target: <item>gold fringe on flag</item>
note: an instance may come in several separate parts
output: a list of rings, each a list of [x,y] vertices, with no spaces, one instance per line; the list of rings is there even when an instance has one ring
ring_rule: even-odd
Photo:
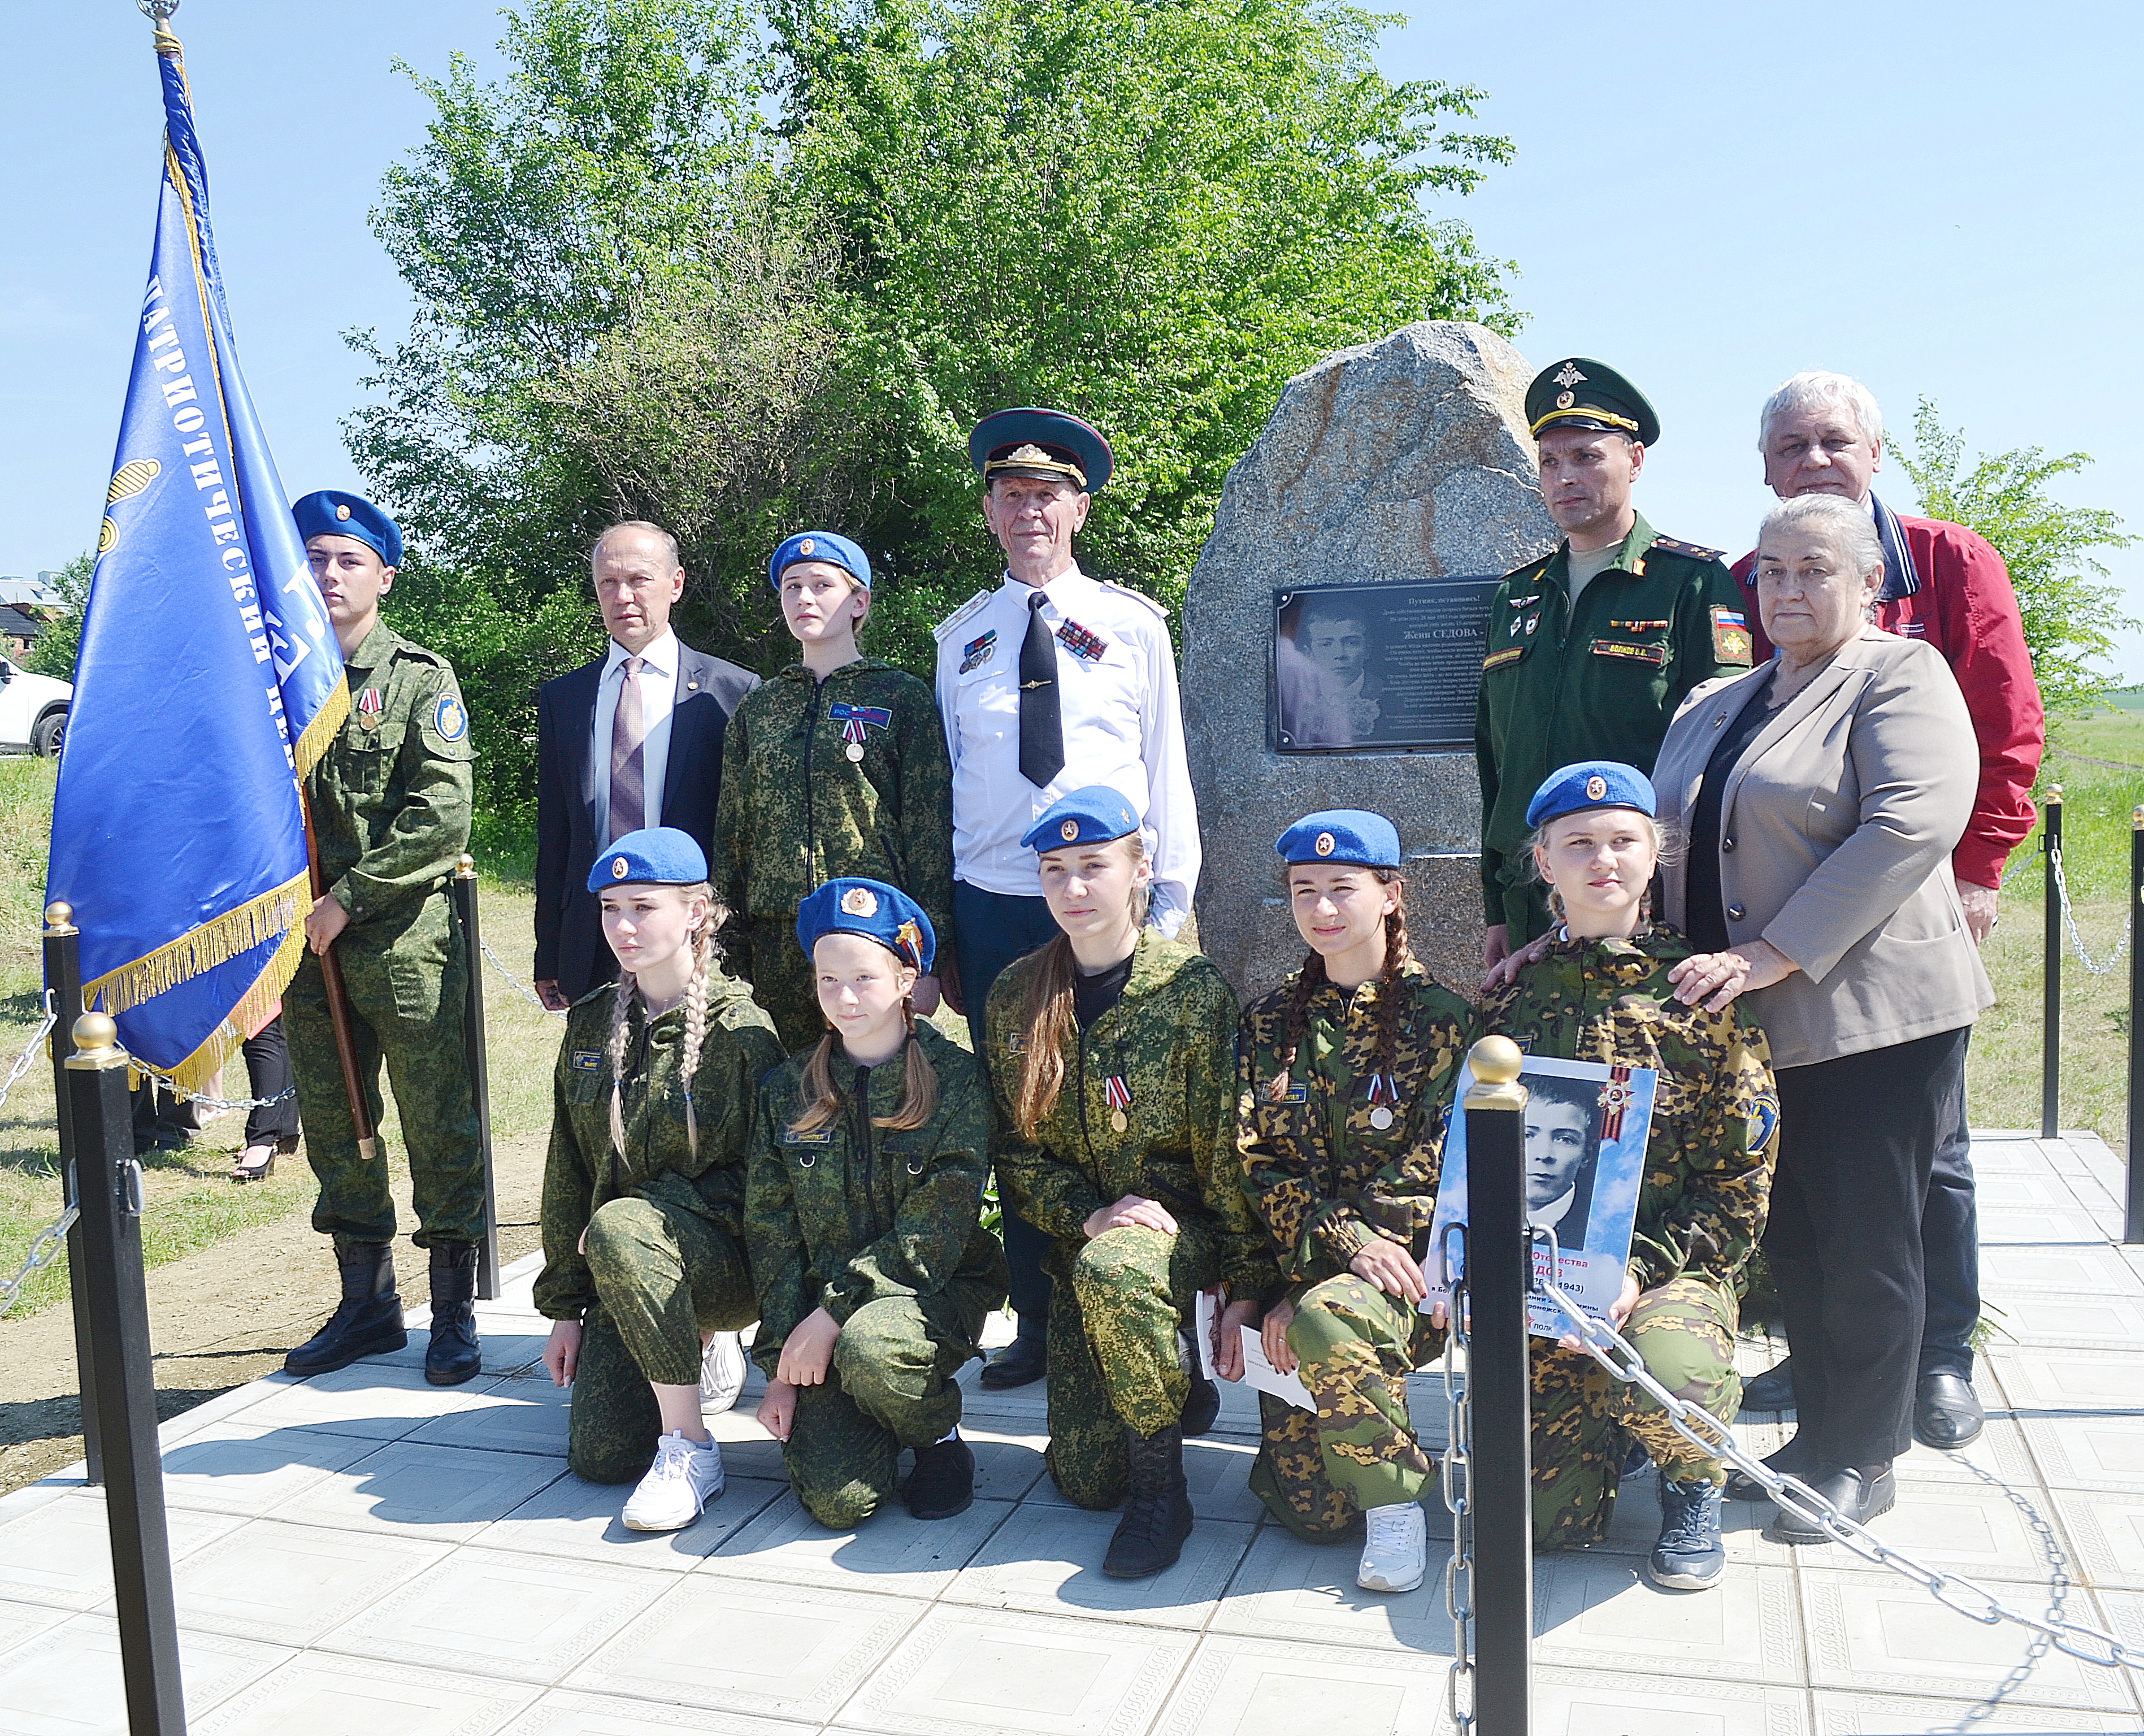
[[[295,744],[293,751],[298,779],[302,781],[325,752],[335,736],[347,720],[350,708],[346,678],[339,677],[336,684]]]
[[[102,1003],[102,1010],[113,1015],[140,1005],[164,991],[274,940],[288,940],[310,904],[308,875],[303,872],[291,880],[208,921],[151,953],[83,985],[84,1006]]]
[[[223,1066],[245,1040],[248,1032],[259,1029],[276,1013],[280,997],[295,975],[306,945],[301,920],[293,925],[261,975],[240,999],[226,1020],[192,1053],[168,1071],[179,1093],[218,1094]]]

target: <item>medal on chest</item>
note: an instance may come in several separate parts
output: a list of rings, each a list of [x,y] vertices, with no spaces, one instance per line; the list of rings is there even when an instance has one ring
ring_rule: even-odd
[[[1111,1110],[1109,1119],[1112,1129],[1119,1133],[1126,1132],[1129,1124],[1128,1109],[1132,1099],[1127,1082],[1121,1075],[1111,1075],[1105,1080],[1105,1099]]]
[[[852,762],[861,762],[865,756],[867,726],[886,729],[892,721],[890,710],[881,707],[854,706],[836,701],[829,706],[829,720],[842,724],[845,756]]]
[[[1372,1074],[1369,1082],[1367,1094],[1371,1107],[1367,1118],[1372,1127],[1381,1132],[1391,1128],[1396,1118],[1395,1108],[1400,1098],[1396,1080],[1389,1074]]]
[[[380,691],[375,687],[366,687],[360,694],[355,706],[360,727],[368,731],[378,729],[384,712],[384,702]]]
[[[998,637],[995,629],[987,631],[964,646],[959,672],[965,674],[989,662],[994,654]]]

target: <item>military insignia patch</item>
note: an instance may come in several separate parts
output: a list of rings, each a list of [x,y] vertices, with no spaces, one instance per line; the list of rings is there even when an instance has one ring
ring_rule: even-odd
[[[813,538],[806,538],[802,540],[798,546],[798,552],[801,556],[808,557],[814,553],[815,543]]]
[[[345,503],[339,503],[335,510],[338,521],[348,521],[351,516],[351,508]]]
[[[458,700],[453,695],[443,695],[436,703],[432,726],[442,740],[449,742],[459,742],[467,733],[468,715]]]
[[[611,866],[611,875],[614,880],[623,880],[629,871],[629,864],[627,857],[621,855],[613,858]]]
[[[1645,644],[1619,641],[1597,640],[1591,643],[1590,649],[1594,655],[1639,662],[1656,666],[1664,665],[1669,657],[1666,646]]]
[[[843,914],[868,919],[877,913],[879,901],[876,895],[869,888],[859,885],[851,887],[844,892],[840,901],[840,907]]]
[[[1580,371],[1572,361],[1566,360],[1561,368],[1553,378],[1556,384],[1567,391],[1576,384],[1585,382],[1587,377]]]
[[[1090,629],[1068,619],[1057,630],[1056,637],[1077,657],[1087,662],[1099,662],[1107,652],[1108,642]]]
[[[1536,614],[1527,618],[1525,625],[1525,630],[1527,636],[1531,637],[1537,628],[1541,617]]]
[[[1568,409],[1575,404],[1575,394],[1568,389],[1558,394],[1555,402],[1558,409]]]
[[[783,1146],[823,1148],[832,1144],[835,1132],[831,1128],[808,1133],[800,1133],[792,1128],[784,1128],[779,1136],[779,1141]]]
[[[1540,601],[1539,593],[1525,597],[1507,598],[1507,606],[1516,609],[1525,608]]]
[[[1749,666],[1753,662],[1754,641],[1747,626],[1744,612],[1716,605],[1710,609],[1714,654],[1717,662]]]
[[[1317,836],[1313,846],[1318,856],[1321,857],[1330,857],[1336,847],[1336,841],[1333,834],[1328,831],[1322,831]]]
[[[1068,818],[1062,822],[1060,827],[1060,836],[1067,842],[1075,841],[1079,835],[1079,823],[1076,819]]]
[[[1606,792],[1606,781],[1598,774],[1588,778],[1585,792],[1588,800],[1599,801],[1604,797]]]
[[[1779,1108],[1776,1094],[1768,1091],[1754,1096],[1750,1109],[1747,1150],[1753,1152],[1763,1151],[1772,1141],[1778,1124]]]
[[[576,1072],[593,1074],[600,1071],[602,1064],[601,1051],[593,1049],[575,1049],[569,1053],[569,1069]]]
[[[1483,667],[1485,672],[1520,658],[1524,655],[1526,647],[1522,646],[1515,646],[1492,652],[1484,658]]]
[[[965,674],[990,661],[995,652],[998,635],[995,629],[990,629],[970,642],[964,647],[960,672]]]
[[[1285,1089],[1278,1095],[1277,1101],[1298,1105],[1306,1104],[1308,1101],[1308,1087],[1306,1082],[1291,1080]]]

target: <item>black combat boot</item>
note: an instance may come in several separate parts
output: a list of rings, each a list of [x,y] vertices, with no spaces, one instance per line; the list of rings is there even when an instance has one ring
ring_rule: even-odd
[[[400,1303],[395,1291],[390,1245],[353,1242],[338,1236],[334,1243],[343,1293],[339,1306],[317,1334],[287,1354],[285,1371],[304,1377],[344,1368],[360,1357],[390,1353],[404,1347],[407,1341]]]
[[[1176,1562],[1193,1527],[1194,1514],[1188,1495],[1183,1467],[1183,1434],[1179,1426],[1172,1424],[1146,1437],[1128,1426],[1129,1490],[1124,1514],[1111,1540],[1102,1569],[1107,1576],[1139,1580],[1156,1575]]]
[[[473,1312],[479,1252],[476,1243],[441,1241],[429,1247],[429,1278],[431,1297],[430,1336],[424,1364],[427,1380],[434,1385],[449,1386],[467,1382],[480,1371],[481,1357]]]

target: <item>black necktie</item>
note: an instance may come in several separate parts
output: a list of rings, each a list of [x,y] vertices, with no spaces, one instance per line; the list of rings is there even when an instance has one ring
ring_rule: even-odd
[[[1050,784],[1065,764],[1055,637],[1040,613],[1046,598],[1039,588],[1031,594],[1029,603],[1030,616],[1020,655],[1020,768],[1023,776],[1039,788]]]

